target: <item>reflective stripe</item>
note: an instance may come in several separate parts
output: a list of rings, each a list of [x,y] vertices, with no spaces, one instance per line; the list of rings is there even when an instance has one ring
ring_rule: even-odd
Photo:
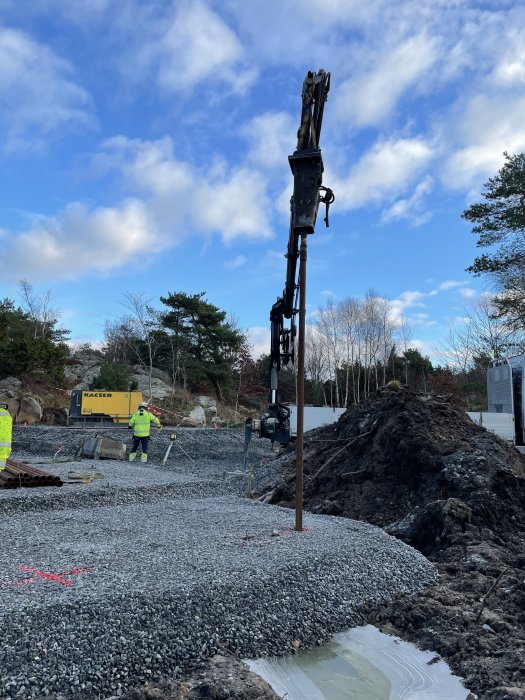
[[[10,416],[9,412],[5,409],[0,409],[0,416]]]
[[[0,447],[8,447],[10,448],[12,444],[11,442],[0,442]]]

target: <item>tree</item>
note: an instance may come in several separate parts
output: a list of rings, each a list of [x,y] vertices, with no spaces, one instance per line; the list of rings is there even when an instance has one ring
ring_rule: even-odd
[[[44,291],[40,294],[35,293],[31,284],[25,280],[21,280],[19,284],[21,297],[22,297],[23,309],[31,321],[33,338],[49,339],[58,342],[66,341],[70,331],[56,327],[60,316],[60,310],[53,306],[53,295],[50,289]]]
[[[506,161],[495,177],[489,179],[482,194],[486,202],[473,204],[463,212],[462,217],[474,224],[472,231],[479,236],[477,246],[483,248],[494,248],[491,252],[481,254],[467,270],[475,275],[488,274],[496,284],[499,294],[495,297],[494,302],[500,315],[504,316],[517,328],[525,326],[525,153],[512,156],[505,152],[504,156]]]
[[[438,367],[434,371],[432,375],[429,379],[429,386],[430,390],[433,394],[444,395],[449,395],[451,403],[464,410],[466,406],[465,398],[460,379],[458,374],[455,373],[449,368]]]
[[[226,313],[209,303],[205,298],[205,292],[192,295],[181,292],[170,294],[166,297],[161,297],[161,301],[169,310],[161,314],[162,326],[174,336],[180,363],[184,370],[184,376],[196,386],[208,382],[213,386],[218,400],[222,402],[224,389],[232,382],[234,364],[243,341],[243,335],[235,326],[233,320],[226,320]]]
[[[55,334],[55,321],[52,322],[46,337],[35,337],[34,330],[34,320],[26,310],[16,307],[12,300],[5,299],[0,302],[0,376],[4,377],[10,375],[19,376],[27,373],[36,379],[58,383],[63,383],[65,379],[64,373],[65,363],[69,353],[66,343],[53,341]],[[58,338],[62,333],[58,332]]]
[[[314,389],[321,385],[325,404],[329,398],[330,405],[347,406],[352,402],[357,403],[374,389],[387,383],[389,373],[395,376],[395,337],[399,322],[395,317],[392,303],[369,290],[364,299],[348,298],[336,303],[329,299],[324,307],[320,307],[306,337],[306,370]]]
[[[444,365],[462,373],[464,378],[482,356],[487,358],[486,367],[491,358],[501,358],[515,354],[519,354],[525,350],[525,328],[517,329],[506,318],[499,315],[493,299],[486,295],[482,295],[478,301],[470,308],[464,310],[462,323],[451,326],[448,337],[437,353]]]
[[[151,307],[151,299],[147,299],[144,293],[135,294],[125,293],[123,305],[129,310],[131,315],[125,318],[121,326],[127,330],[123,336],[140,364],[148,370],[149,393],[152,394],[152,376],[154,361],[160,345],[160,340],[156,332],[160,325],[160,320],[157,312]]]
[[[247,338],[244,334],[239,348],[233,368],[236,375],[237,385],[235,400],[235,411],[238,412],[240,398],[243,397],[251,401],[256,397],[258,405],[260,398],[266,394],[266,389],[260,375],[259,368],[252,356],[251,351],[251,347]]]
[[[305,331],[305,376],[311,383],[313,403],[327,405],[326,394],[324,384],[326,365],[326,358],[323,351],[322,339],[314,326],[306,326]]]
[[[433,373],[433,368],[429,358],[422,356],[419,350],[413,348],[409,348],[403,353],[403,357],[407,371],[407,383],[409,387],[418,391],[427,391],[427,383],[428,377]]]
[[[340,333],[339,314],[337,306],[331,298],[326,303],[324,308],[319,309],[318,315],[315,321],[316,332],[322,340],[323,352],[326,358],[326,364],[330,379],[333,379],[335,384],[335,397],[331,396],[330,405],[340,406],[340,402],[338,369],[340,365],[340,356],[341,350]],[[332,387],[330,383],[330,391],[332,391]]]
[[[128,366],[113,362],[105,362],[100,369],[99,375],[94,378],[90,384],[89,389],[94,390],[121,391],[129,391],[133,390],[131,373]]]
[[[360,354],[362,323],[362,306],[359,300],[354,298],[348,298],[339,303],[339,312],[340,334],[343,348],[345,376],[345,390],[344,405],[346,408],[349,404],[350,374],[352,379],[353,399],[354,403],[357,403],[359,399],[359,380],[360,364],[355,361]]]

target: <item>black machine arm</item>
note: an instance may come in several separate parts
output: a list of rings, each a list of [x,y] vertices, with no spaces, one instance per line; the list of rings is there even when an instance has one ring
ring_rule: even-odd
[[[268,412],[260,419],[248,420],[246,426],[246,438],[248,442],[253,428],[260,437],[266,437],[283,444],[290,443],[290,410],[286,405],[279,403],[278,388],[278,374],[282,366],[294,361],[294,344],[296,333],[295,317],[298,312],[297,303],[297,263],[299,255],[299,242],[302,235],[313,234],[320,202],[326,205],[325,225],[329,225],[328,212],[330,204],[335,200],[331,189],[322,186],[323,162],[319,145],[321,132],[324,107],[330,87],[330,74],[321,69],[317,73],[309,71],[303,83],[301,123],[298,132],[297,149],[288,159],[294,180],[293,192],[290,204],[290,219],[289,236],[286,256],[287,262],[285,287],[282,294],[271,308],[270,388],[268,402]],[[285,319],[289,321],[289,327],[285,327]]]

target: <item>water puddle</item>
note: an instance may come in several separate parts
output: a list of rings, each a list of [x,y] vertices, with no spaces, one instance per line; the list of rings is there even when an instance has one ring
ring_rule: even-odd
[[[469,692],[458,677],[452,675],[447,665],[432,652],[423,652],[411,644],[381,633],[377,628],[367,625],[336,635],[330,643],[291,657],[247,660],[251,670],[263,677],[277,693],[289,700],[465,700]]]

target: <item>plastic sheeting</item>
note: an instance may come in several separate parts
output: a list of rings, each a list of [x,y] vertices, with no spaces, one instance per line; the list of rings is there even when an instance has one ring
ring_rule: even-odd
[[[413,645],[394,637],[383,634],[375,627],[366,625],[335,636],[330,643],[292,657],[247,660],[251,670],[263,677],[276,691],[290,700],[466,700],[468,693],[460,679],[452,675],[448,666],[435,653],[422,651]]]

